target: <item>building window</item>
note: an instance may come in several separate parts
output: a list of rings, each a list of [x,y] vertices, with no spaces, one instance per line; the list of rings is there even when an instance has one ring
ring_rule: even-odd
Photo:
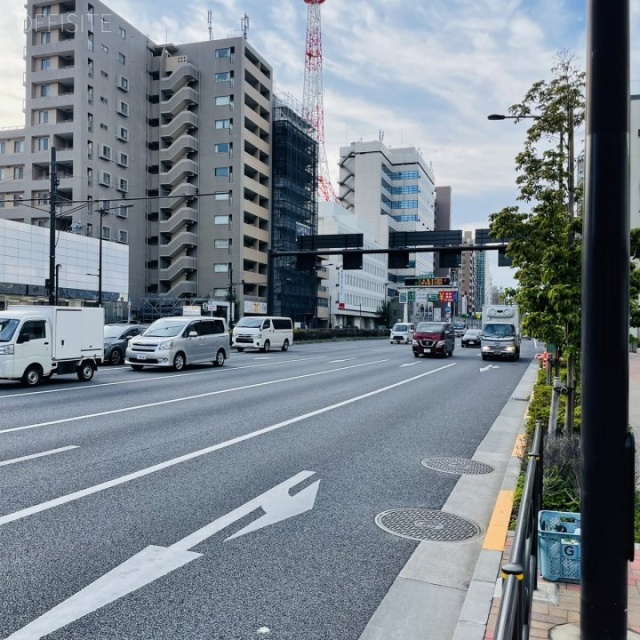
[[[15,206],[19,206],[19,205],[23,200],[23,194],[13,194],[13,205]]]
[[[104,171],[100,172],[100,178],[99,183],[104,186],[111,186],[111,182],[112,178],[111,174],[108,172]]]
[[[94,97],[94,93],[92,85],[88,85],[87,90],[87,101],[89,105],[93,104]]]
[[[111,147],[105,144],[101,144],[103,145],[100,145],[100,157],[107,160],[111,160],[112,155],[111,154]]]
[[[126,55],[121,52],[119,52],[118,55],[118,62],[124,65],[125,63],[126,65]]]
[[[90,140],[88,140],[87,143],[87,155],[88,159],[93,159],[93,142]]]
[[[13,176],[14,180],[20,180],[24,178],[24,167],[20,166],[16,166],[18,167],[14,167]]]
[[[124,178],[118,178],[116,189],[119,191],[124,192],[124,193],[128,192],[128,180]]]
[[[100,96],[100,101],[102,104],[107,105],[108,103],[108,98],[107,98],[104,96]]]
[[[219,153],[230,153],[231,147],[231,143],[216,143],[214,146],[214,152]]]
[[[88,76],[91,78],[95,77],[94,76],[94,63],[92,59],[88,58],[87,68],[88,70]]]
[[[215,192],[214,195],[214,200],[217,201],[230,201],[231,199],[231,192],[229,191],[225,191],[223,192]]]
[[[49,121],[49,114],[48,110],[42,110],[38,112],[38,124],[47,124]]]
[[[230,176],[230,167],[216,167],[214,173],[216,177],[226,177]]]
[[[233,48],[221,48],[215,50],[215,56],[216,58],[220,58],[231,57],[231,56],[233,52]]]
[[[2,155],[6,153],[6,142],[4,141],[0,141],[0,155]]]
[[[111,228],[107,226],[102,226],[102,238],[106,240],[110,240],[111,238]]]
[[[91,113],[87,113],[87,128],[88,132],[93,132],[93,114]]]
[[[1,167],[3,168],[0,168],[0,180],[4,181],[9,179],[9,168],[5,167]]]
[[[88,31],[87,34],[87,46],[89,51],[93,52],[94,50],[94,35],[92,31]],[[93,77],[93,65],[91,65],[90,70],[90,76]]]
[[[51,95],[51,85],[49,84],[43,84],[41,85],[40,86],[40,97],[47,97]]]
[[[51,32],[49,31],[42,31],[40,35],[40,44],[50,44],[51,42]]]
[[[110,52],[109,51],[109,47],[105,44],[101,44],[101,50],[106,53]]]
[[[108,72],[107,72],[103,70],[101,70],[101,76],[104,78],[108,78]]]
[[[115,212],[116,216],[123,218],[128,218],[128,210],[127,206],[123,205],[122,205],[118,207],[117,207]]]
[[[117,112],[125,117],[128,117],[129,113],[129,106],[127,102],[120,100],[119,99],[118,104]]]
[[[37,138],[37,151],[47,151],[49,148],[49,138],[47,137],[39,137],[41,138]]]
[[[124,141],[128,141],[128,129],[124,127],[118,127],[117,133],[116,136],[119,140]]]
[[[215,81],[216,83],[223,82],[232,81],[234,76],[234,75],[233,71],[227,71],[223,72],[219,72],[215,74]]]
[[[214,263],[214,273],[228,273],[229,269],[229,264],[227,263]]]
[[[24,151],[24,140],[18,140],[14,141],[14,153],[23,153]]]
[[[128,244],[128,232],[125,230],[119,230],[119,235],[118,240],[119,242],[124,244]]]
[[[88,169],[87,167],[87,185],[90,187],[94,186],[93,185],[93,169],[89,167]]]
[[[214,288],[213,293],[213,298],[216,299],[220,299],[225,298],[228,294],[228,289],[224,288]]]
[[[219,249],[228,249],[230,246],[230,241],[227,239],[215,239],[214,242],[214,248]]]
[[[51,59],[47,57],[48,58],[41,58],[40,61],[40,70],[49,70],[51,67]]]
[[[100,123],[100,129],[106,131],[108,130],[108,125],[107,125],[104,123]]]
[[[119,33],[120,37],[124,40],[126,40],[126,31],[123,27],[119,27]]]
[[[129,90],[129,82],[128,78],[124,76],[119,74],[118,76],[118,80],[117,84],[118,88],[126,92],[130,91]]]
[[[231,119],[224,119],[220,120],[215,120],[215,129],[230,129],[231,127]]]
[[[214,224],[223,224],[227,225],[229,224],[231,219],[229,215],[215,215],[214,218]]]
[[[124,167],[128,167],[128,156],[127,154],[122,152],[118,152],[116,163],[121,166]]]
[[[231,95],[227,95],[223,96],[217,96],[215,99],[215,104],[216,106],[220,106],[231,105],[233,101],[233,96]]]
[[[43,16],[47,16],[51,15],[51,5],[47,5],[40,7],[39,12],[37,15]]]

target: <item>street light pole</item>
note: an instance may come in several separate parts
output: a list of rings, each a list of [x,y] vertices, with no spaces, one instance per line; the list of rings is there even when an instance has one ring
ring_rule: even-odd
[[[56,148],[52,146],[51,151],[50,178],[50,240],[49,263],[48,296],[48,303],[52,306],[56,304],[55,295],[55,260],[56,244],[55,240],[56,230],[56,213],[58,180],[57,175]]]

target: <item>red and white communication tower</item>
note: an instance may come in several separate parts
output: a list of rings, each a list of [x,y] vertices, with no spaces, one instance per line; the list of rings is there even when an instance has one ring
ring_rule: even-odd
[[[329,171],[325,148],[322,65],[322,47],[320,6],[326,0],[303,0],[308,5],[303,100],[303,106],[305,115],[315,130],[318,144],[318,198],[322,201],[338,201],[330,179]]]

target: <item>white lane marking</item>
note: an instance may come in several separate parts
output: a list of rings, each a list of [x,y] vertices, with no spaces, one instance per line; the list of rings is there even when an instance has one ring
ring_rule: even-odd
[[[82,420],[154,407],[197,399],[238,391],[256,388],[321,375],[333,373],[344,370],[366,366],[373,364],[380,364],[388,360],[380,360],[327,370],[296,376],[235,387],[183,397],[117,409],[88,414],[28,425],[0,430],[0,434],[37,428]]]
[[[399,365],[399,367],[403,367],[414,366],[420,363],[416,362],[410,362],[408,363],[404,363],[406,364]]]
[[[60,453],[79,448],[78,446],[73,445],[60,448],[39,453],[33,454],[28,455],[10,460],[0,461],[0,467],[38,458],[55,454]]]
[[[262,509],[266,514],[225,540],[230,540],[244,534],[306,512],[313,508],[320,480],[291,496],[288,490],[316,473],[309,471],[303,471],[210,523],[168,547],[148,546],[87,586],[11,635],[6,640],[37,640],[147,585],[196,559],[203,555],[189,550],[193,547],[258,509]]]
[[[499,365],[494,365],[490,364],[488,365],[480,368],[479,371],[482,372],[492,369],[496,368],[500,368]]]
[[[456,365],[456,362],[435,369],[349,399],[275,424],[212,446],[201,449],[108,481],[6,515],[0,518],[0,526],[53,508],[120,485],[128,482],[203,456],[255,438],[262,435],[348,405],[396,388]]]
[[[339,363],[355,360],[356,359],[354,356],[353,358],[349,358],[339,359],[328,361],[328,364]]]
[[[51,389],[34,391],[26,393],[21,393],[9,394],[0,396],[4,399],[7,398],[22,397],[53,393],[60,393],[84,389],[88,390],[101,387],[112,386],[127,384],[150,382],[160,379],[171,379],[176,377],[195,376],[211,373],[212,370],[218,372],[223,370],[219,368],[210,368],[205,370],[192,372],[154,375],[150,377],[144,377],[137,379],[130,379],[122,381],[75,386],[58,389]],[[237,366],[228,366],[228,360],[225,368],[228,370],[255,368],[274,365],[287,364],[294,362],[302,362],[310,360],[318,360],[322,358],[318,356],[316,357],[301,358],[292,360],[282,360],[265,364],[256,364]]]

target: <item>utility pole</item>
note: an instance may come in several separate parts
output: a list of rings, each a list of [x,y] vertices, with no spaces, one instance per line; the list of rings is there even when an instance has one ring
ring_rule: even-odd
[[[629,179],[629,87],[630,13],[629,0],[589,0],[587,12],[587,89],[585,214],[583,237],[582,320],[582,421],[581,580],[580,639],[585,640],[625,640],[627,636],[628,566],[634,555],[634,454],[633,435],[629,432],[628,407],[629,362],[628,343],[630,260]],[[608,336],[606,350],[601,348],[604,335]]]
[[[98,306],[102,308],[102,301],[103,293],[102,280],[103,258],[103,229],[102,220],[104,216],[108,214],[110,204],[109,201],[102,201],[99,210],[100,217],[99,234],[99,258],[98,281]]]
[[[56,149],[52,146],[51,151],[50,174],[50,239],[49,262],[49,277],[47,285],[48,293],[48,304],[52,306],[56,304],[55,288],[56,268],[55,252],[56,248],[56,216],[57,194],[58,181],[57,172]]]

